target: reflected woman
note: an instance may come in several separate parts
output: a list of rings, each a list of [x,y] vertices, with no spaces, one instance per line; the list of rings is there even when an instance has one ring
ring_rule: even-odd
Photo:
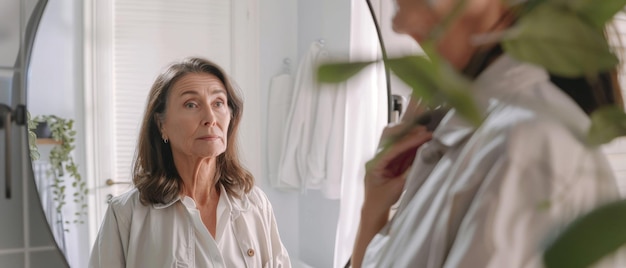
[[[434,33],[441,33],[435,48],[454,68],[475,79],[469,89],[483,110],[484,122],[477,128],[463,119],[455,110],[450,110],[432,133],[422,126],[418,126],[388,147],[369,163],[365,178],[365,191],[360,223],[352,260],[354,267],[454,267],[458,268],[491,267],[542,267],[542,252],[549,238],[554,236],[577,217],[603,204],[620,198],[613,172],[601,150],[585,144],[584,138],[590,126],[589,114],[603,105],[621,105],[622,99],[614,79],[615,70],[586,75],[595,79],[558,77],[539,66],[519,61],[506,54],[497,43],[479,46],[472,43],[478,35],[500,33],[514,25],[522,1],[484,0],[396,0],[397,9],[393,22],[394,30],[411,36],[419,43]],[[388,220],[391,206],[402,196],[400,204],[392,219]],[[616,268],[612,258],[606,258],[599,266]],[[462,1],[462,8],[451,21],[445,21]],[[404,128],[396,126],[387,129],[383,136],[395,133]],[[444,22],[450,22],[444,32],[438,32]]]
[[[112,200],[104,219],[90,257],[90,267],[291,267],[289,257],[281,242],[270,202],[262,191],[254,185],[254,178],[239,162],[236,144],[237,132],[242,114],[243,102],[225,73],[218,65],[202,58],[188,58],[169,66],[155,81],[149,94],[147,107],[141,127],[133,174],[133,181],[136,188]]]

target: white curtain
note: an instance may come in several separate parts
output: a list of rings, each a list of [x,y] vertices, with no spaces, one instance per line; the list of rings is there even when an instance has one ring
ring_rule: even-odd
[[[360,210],[363,199],[363,181],[365,170],[365,163],[373,157],[381,132],[387,121],[387,100],[383,64],[368,67],[347,82],[347,94],[345,140],[341,191],[340,210],[336,236],[334,263],[334,267],[343,267],[350,257],[360,217]],[[381,59],[381,55],[374,26],[365,0],[352,0],[352,8],[350,46],[350,61]],[[373,1],[375,6],[380,1]]]

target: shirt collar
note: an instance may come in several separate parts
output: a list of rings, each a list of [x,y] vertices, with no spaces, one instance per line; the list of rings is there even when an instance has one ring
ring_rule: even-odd
[[[533,84],[542,81],[550,80],[548,74],[542,69],[532,65],[519,62],[505,54],[497,59],[478,76],[471,85],[472,96],[481,114],[485,117],[491,108],[497,103],[496,99],[501,99],[511,95],[522,94]],[[456,145],[471,135],[477,128],[462,118],[453,108],[445,116],[433,134],[433,139],[447,147],[451,147]]]
[[[549,75],[545,70],[537,66],[526,63],[522,63],[505,54],[494,61],[484,72],[480,74],[474,82],[471,89],[473,93],[481,104],[493,98],[500,98],[516,94],[524,94],[531,85],[541,82],[549,82]]]
[[[527,63],[520,62],[505,54],[497,59],[479,75],[473,83],[471,89],[477,105],[484,117],[499,102],[504,101],[514,103],[520,107],[539,112],[543,115],[554,118],[568,128],[575,135],[583,140],[591,123],[588,116],[584,112],[574,101],[561,90],[550,82],[550,76],[543,68]],[[463,119],[452,109],[443,119],[433,134],[432,138],[448,148],[458,144],[474,132],[476,127]]]
[[[182,197],[178,196],[171,201],[167,203],[160,203],[152,204],[153,208],[157,209],[161,209],[166,208],[172,205],[178,201],[182,199],[180,198]]]
[[[486,71],[485,75],[479,78],[474,85],[473,90],[477,92],[479,98],[492,100],[503,100],[525,109],[534,111],[542,116],[548,117],[564,126],[574,135],[583,141],[591,124],[590,118],[573,99],[551,82],[549,73],[544,69],[533,64],[520,62],[505,54]]]
[[[232,212],[239,212],[247,210],[250,206],[248,198],[246,194],[241,193],[241,198],[235,198],[230,196],[222,185],[220,185],[220,198],[218,202],[223,203],[228,210]],[[163,209],[171,206],[175,203],[179,201],[187,208],[197,208],[195,202],[191,197],[184,195],[180,195],[171,201],[167,203],[163,203],[153,204],[153,208],[158,209]]]
[[[195,202],[191,197],[184,195],[180,195],[168,203],[163,203],[153,204],[153,208],[158,209],[164,209],[169,207],[179,201],[186,207],[192,209],[193,209],[197,208]],[[220,198],[221,200],[221,195]]]

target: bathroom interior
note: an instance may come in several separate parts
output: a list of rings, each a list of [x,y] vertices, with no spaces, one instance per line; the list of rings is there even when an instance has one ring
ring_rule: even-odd
[[[323,49],[331,61],[380,58],[380,45],[366,0],[244,0],[238,1],[198,0],[2,0],[0,5],[0,111],[4,119],[0,119],[0,212],[0,267],[85,267],[109,199],[130,190],[130,173],[137,133],[151,82],[167,63],[188,56],[201,56],[217,62],[231,75],[243,94],[245,108],[240,130],[239,149],[243,162],[271,201],[281,237],[295,267],[343,267],[349,258],[357,226],[364,164],[373,154],[383,127],[401,115],[411,90],[392,76],[388,93],[384,70],[381,65],[371,67],[345,83],[333,86],[332,102],[315,104],[318,110],[325,110],[320,124],[332,130],[321,143],[327,147],[323,153],[326,173],[313,180],[281,178],[281,148],[288,115],[295,109],[293,91],[317,85],[302,84],[313,75],[307,72],[314,64],[305,60],[312,47]],[[46,139],[28,139],[26,114],[33,118],[51,115],[72,121],[75,132],[74,146],[70,153],[77,167],[76,172],[61,175],[67,202],[58,210],[58,186],[49,172],[51,149],[59,143]],[[420,54],[420,48],[407,37],[393,33],[390,23],[394,8],[392,0],[371,0],[389,55]],[[604,148],[620,182],[626,187],[626,166],[617,164],[626,161],[626,141],[618,139]],[[621,38],[626,31],[626,19],[618,15],[616,37]],[[36,145],[39,157],[31,160],[32,143]],[[73,174],[78,174],[85,187],[72,185],[76,178]],[[395,104],[389,113],[388,103],[392,95]],[[76,202],[74,196],[85,197]]]

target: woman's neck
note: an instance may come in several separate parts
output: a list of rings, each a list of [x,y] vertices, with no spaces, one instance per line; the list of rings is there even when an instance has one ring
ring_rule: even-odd
[[[504,53],[500,44],[487,48],[482,49],[476,52],[462,71],[462,73],[468,77],[472,78],[476,78],[483,71],[496,59]]]
[[[182,157],[174,157],[174,160],[177,171],[183,182],[182,194],[192,197],[199,207],[212,202],[219,194],[215,186],[216,184],[216,158],[204,158]]]
[[[502,50],[496,37],[501,33],[508,29],[514,23],[515,19],[514,12],[508,10],[501,5],[489,5],[479,12],[475,12],[466,16],[452,24],[448,30],[447,34],[438,42],[438,50],[441,55],[448,60],[453,67],[467,75],[474,78],[492,62],[496,58],[502,54]]]

